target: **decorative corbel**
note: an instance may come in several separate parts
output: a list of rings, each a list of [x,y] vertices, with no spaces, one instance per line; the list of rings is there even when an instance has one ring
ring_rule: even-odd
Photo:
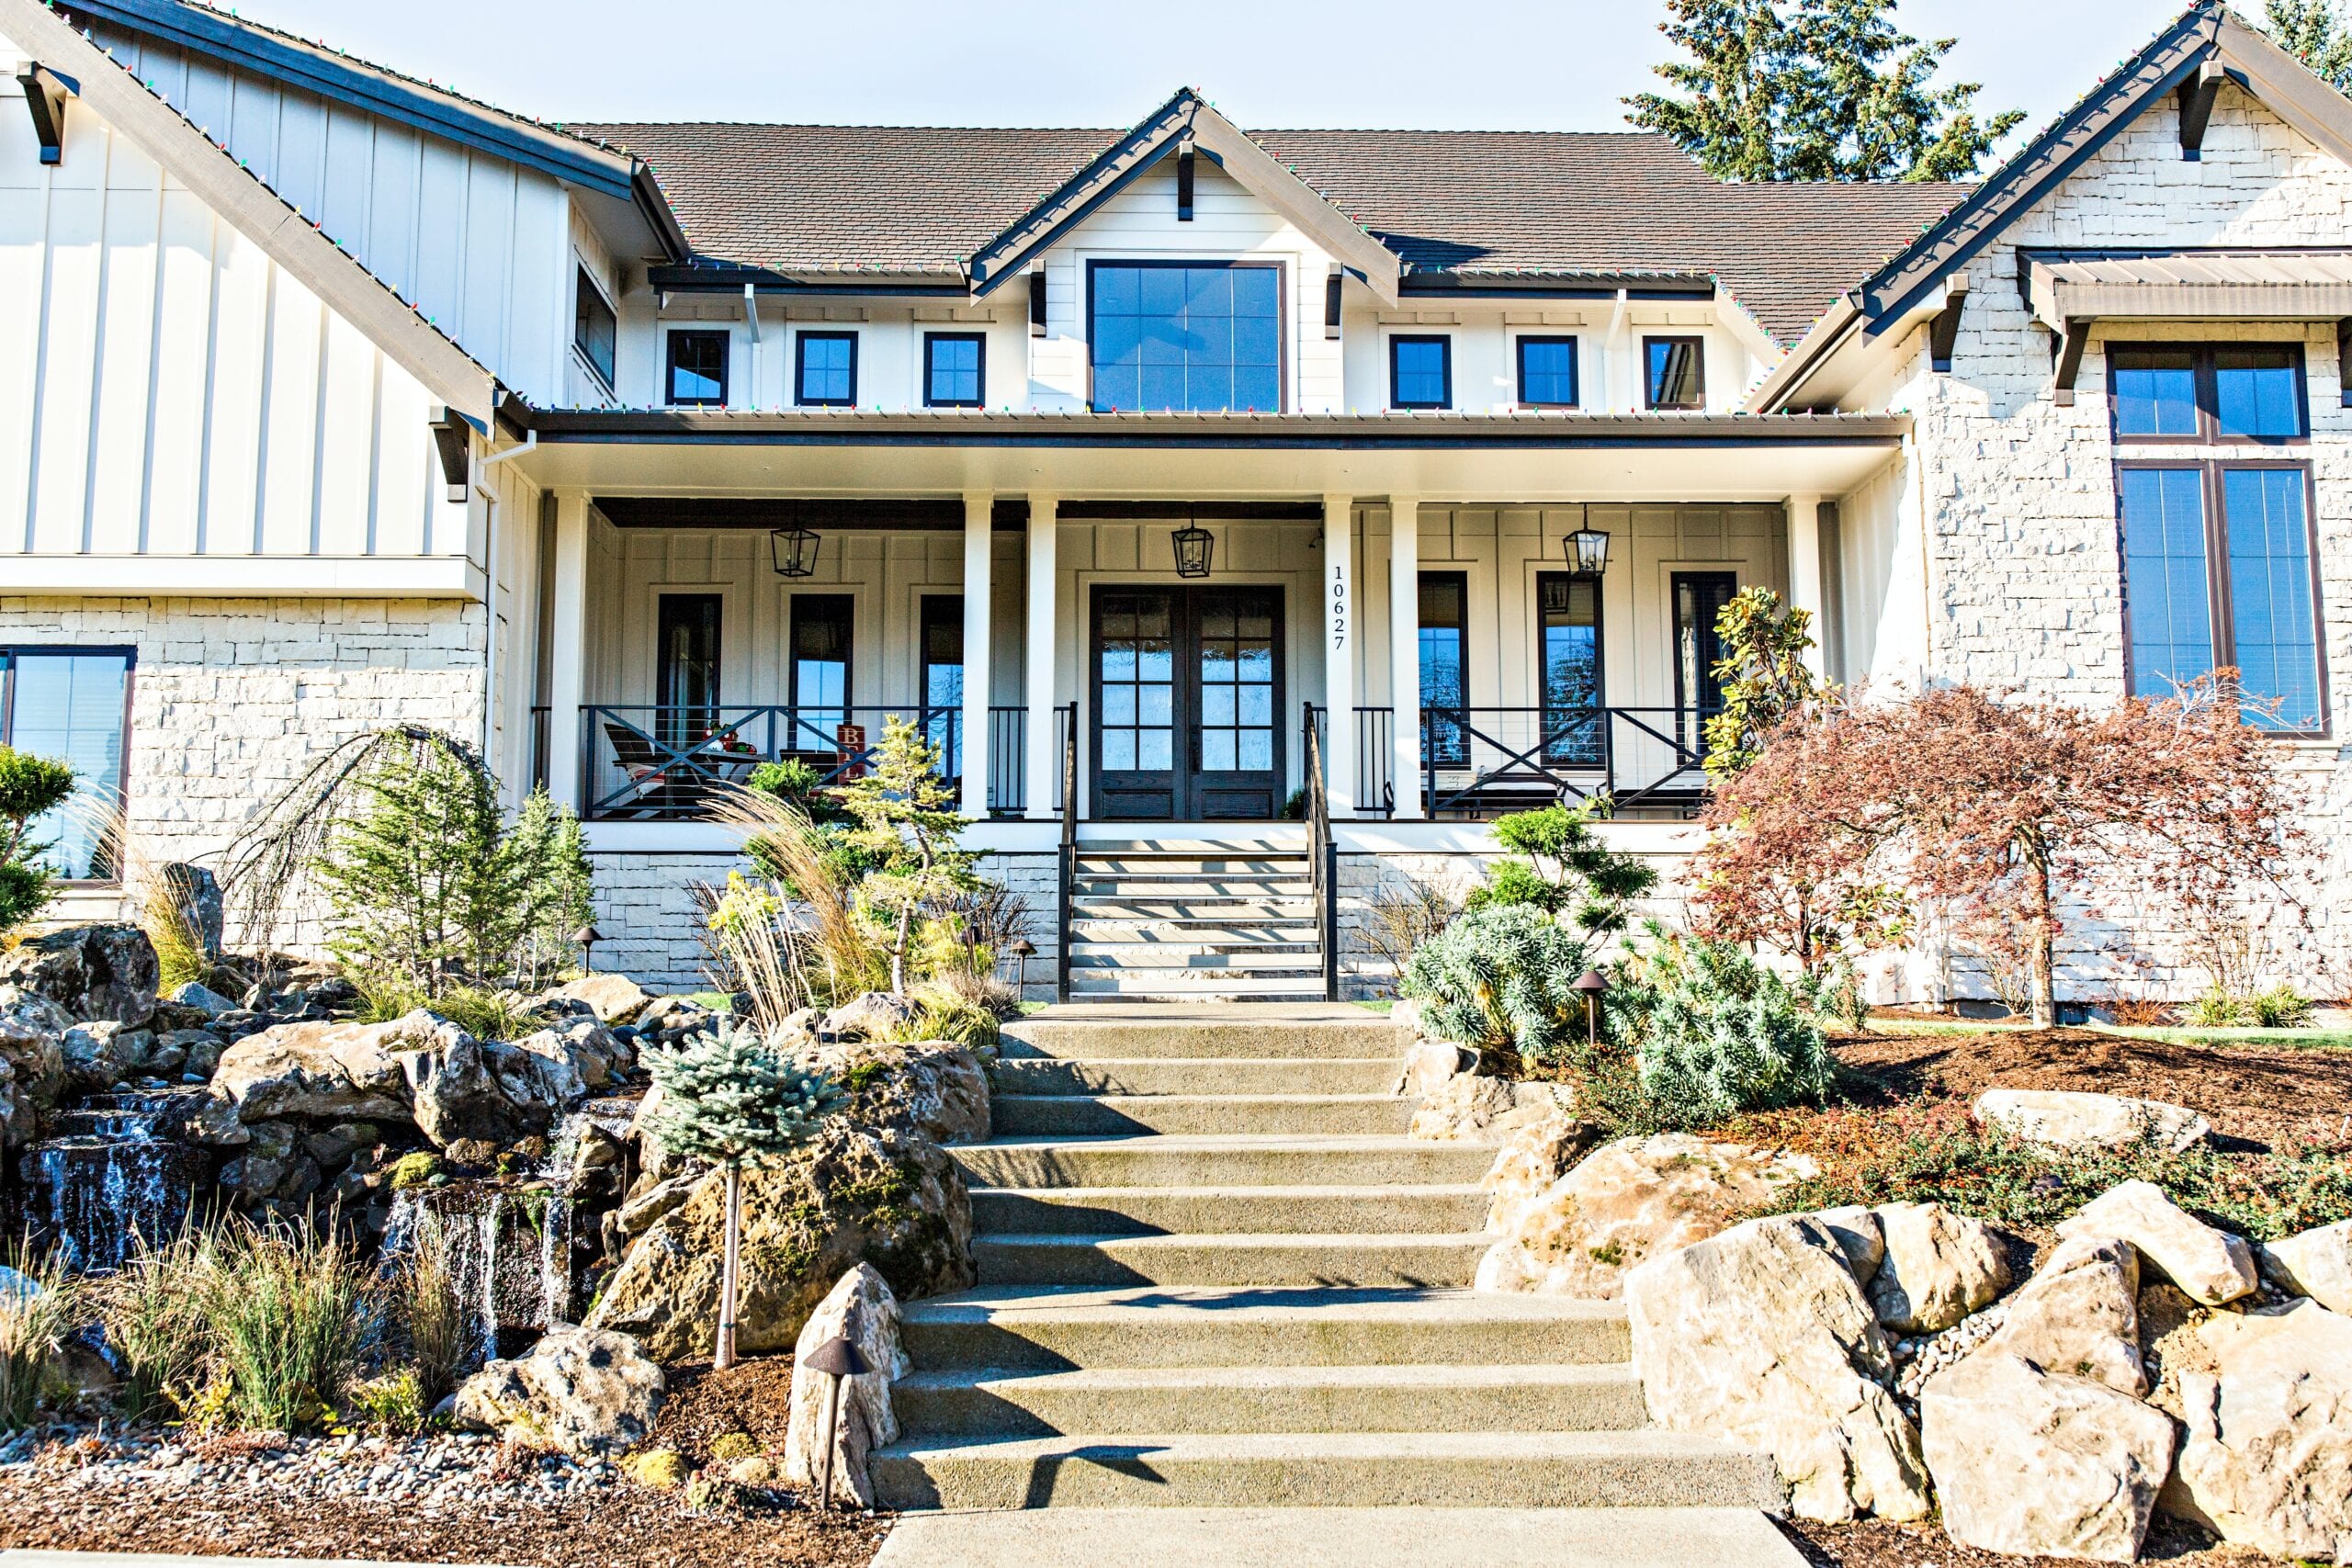
[[[66,99],[75,92],[75,85],[36,62],[28,62],[17,76],[24,93],[40,148],[39,162],[46,166],[62,164]]]
[[[445,408],[440,411],[430,425],[445,479],[447,500],[452,503],[463,503],[469,499],[471,428],[461,415]]]
[[[2207,60],[2178,87],[2180,144],[2185,161],[2200,161],[2203,141],[2219,89],[2229,74],[2219,60]]]
[[[1944,306],[1930,323],[1931,370],[1939,374],[1948,374],[1951,370],[1969,288],[1968,276],[1964,272],[1954,275],[1946,284]]]
[[[2075,387],[2092,325],[2090,320],[2068,318],[2063,332],[2054,340],[2055,367],[2053,379],[2052,400],[2057,407],[2073,407],[2075,401]]]

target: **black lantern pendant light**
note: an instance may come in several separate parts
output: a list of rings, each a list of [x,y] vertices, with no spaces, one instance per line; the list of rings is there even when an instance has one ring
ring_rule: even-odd
[[[1606,570],[1610,536],[1605,531],[1580,529],[1570,534],[1566,540],[1568,558],[1577,576],[1593,579],[1600,578]]]
[[[774,567],[777,574],[788,578],[807,578],[814,575],[821,536],[810,529],[797,525],[793,528],[773,530],[770,535]]]
[[[1182,578],[1204,578],[1210,575],[1214,544],[1213,534],[1199,525],[1194,516],[1186,527],[1176,532],[1172,537],[1178,575]]]

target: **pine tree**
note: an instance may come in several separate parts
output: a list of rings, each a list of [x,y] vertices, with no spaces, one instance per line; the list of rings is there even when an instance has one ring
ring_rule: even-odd
[[[1632,124],[1667,134],[1719,178],[1755,182],[1795,180],[1954,179],[1972,173],[1995,142],[2023,119],[2016,110],[1978,121],[1973,105],[1981,85],[1962,82],[1937,90],[1931,82],[1954,39],[1922,43],[1894,26],[1892,0],[1668,0],[1670,15],[1660,29],[1691,59],[1662,63],[1657,73],[1681,96],[1646,92],[1628,98]]]
[[[2267,0],[2267,17],[2272,39],[2339,91],[2352,93],[2352,21],[2348,23],[2338,0]]]
[[[593,922],[593,875],[586,858],[579,819],[569,808],[557,806],[542,785],[527,797],[506,838],[505,847],[519,873],[523,900],[517,921],[522,933],[516,964],[536,981],[542,971],[560,967],[577,949],[573,935]]]
[[[723,1370],[734,1363],[743,1168],[777,1160],[815,1137],[822,1119],[846,1098],[831,1080],[805,1067],[750,1025],[730,1023],[649,1055],[646,1062],[661,1098],[646,1118],[652,1137],[670,1152],[717,1163],[725,1175],[725,1244],[714,1365]]]
[[[905,995],[906,961],[918,917],[953,895],[979,886],[970,868],[978,857],[960,848],[960,835],[971,821],[952,808],[955,794],[939,773],[940,754],[915,725],[891,716],[865,774],[841,790],[842,804],[858,823],[848,840],[874,859],[860,887],[862,899],[891,923],[894,931],[888,943],[892,992]]]

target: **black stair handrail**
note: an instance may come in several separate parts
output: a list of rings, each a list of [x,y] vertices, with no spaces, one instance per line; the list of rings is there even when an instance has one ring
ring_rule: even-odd
[[[1055,709],[1061,739],[1061,836],[1060,840],[1057,1001],[1066,1003],[1069,1000],[1071,978],[1071,934],[1076,862],[1077,784],[1077,705],[1075,702]]]
[[[1328,795],[1316,705],[1304,704],[1302,751],[1305,771],[1306,815],[1308,826],[1310,884],[1317,908],[1326,1002],[1340,999],[1336,920],[1337,898],[1336,848],[1330,826]]]

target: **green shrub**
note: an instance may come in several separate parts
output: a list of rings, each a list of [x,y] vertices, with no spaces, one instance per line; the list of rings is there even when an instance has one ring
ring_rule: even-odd
[[[221,1416],[239,1427],[291,1432],[322,1421],[343,1397],[379,1325],[365,1270],[352,1251],[322,1225],[272,1230],[238,1221],[219,1232],[200,1299],[211,1326],[216,1380],[226,1388]]]
[[[401,1369],[373,1379],[352,1382],[346,1395],[346,1424],[401,1435],[413,1435],[424,1429],[432,1405],[424,1397],[420,1379],[414,1370]]]
[[[478,1039],[512,1041],[537,1031],[541,1022],[526,999],[512,992],[472,985],[450,985],[435,998],[399,976],[380,972],[345,971],[359,995],[355,1016],[361,1022],[387,1022],[423,1008],[455,1023]]]
[[[1592,831],[1592,825],[1611,814],[1607,796],[1595,796],[1571,807],[1561,804],[1498,818],[1490,829],[1498,845],[1516,858],[1498,862],[1489,868],[1487,884],[1467,896],[1468,908],[1530,907],[1548,913],[1567,915],[1585,931],[1605,933],[1623,929],[1630,903],[1649,892],[1657,883],[1657,873],[1636,857],[1607,848]]]
[[[2290,1030],[2309,1028],[2314,1020],[2315,1003],[2289,986],[2281,983],[2251,998],[2251,1007],[2256,1026],[2267,1029]]]
[[[64,805],[74,792],[74,774],[67,764],[0,744],[0,933],[33,919],[53,897],[54,874],[38,859],[46,847],[31,838],[31,825],[38,818]]]
[[[1702,1122],[1744,1111],[1824,1099],[1830,1087],[1834,1066],[1809,999],[1737,946],[1689,936],[1668,936],[1653,923],[1656,948],[1626,964],[1607,999],[1612,1039],[1634,1050],[1643,1089],[1648,1098]]]
[[[2280,984],[2251,996],[2234,996],[2217,987],[2205,993],[2185,1011],[2184,1023],[2193,1029],[2261,1028],[2288,1030],[2308,1028],[2313,1021],[2315,1004],[2289,985]]]
[[[55,1253],[38,1265],[20,1253],[11,1260],[18,1277],[0,1292],[0,1427],[15,1432],[34,1423],[42,1401],[56,1386],[55,1360],[66,1337],[78,1326],[83,1303],[80,1284]]]
[[[1522,905],[1471,909],[1427,941],[1412,954],[1400,987],[1403,996],[1425,1000],[1424,1027],[1434,1035],[1476,1046],[1511,1046],[1532,1058],[1551,1057],[1585,1023],[1584,998],[1570,987],[1589,964],[1587,942],[1539,911]]]

